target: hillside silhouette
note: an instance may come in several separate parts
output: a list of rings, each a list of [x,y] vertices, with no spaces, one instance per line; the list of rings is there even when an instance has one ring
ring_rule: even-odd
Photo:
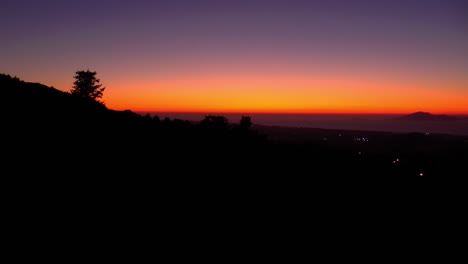
[[[208,193],[212,196],[236,196],[239,191],[246,194],[269,195],[287,194],[292,196],[309,194],[324,182],[333,182],[333,188],[345,192],[355,192],[348,187],[362,188],[363,184],[402,181],[425,178],[451,178],[467,175],[468,141],[466,137],[412,133],[395,133],[255,126],[255,121],[246,116],[233,122],[220,115],[208,115],[198,122],[135,113],[130,110],[118,111],[109,109],[102,103],[86,100],[41,84],[27,82],[1,73],[0,82],[2,97],[3,159],[4,169],[11,172],[9,179],[15,181],[23,179],[21,187],[35,193],[53,189],[65,196],[77,195],[84,190],[91,196],[139,197],[143,200],[154,194],[202,195]]]
[[[86,176],[103,173],[106,175],[127,173],[131,175],[145,174],[154,168],[154,161],[168,167],[170,173],[177,173],[180,168],[196,168],[197,162],[204,157],[212,160],[213,166],[225,159],[219,152],[227,154],[236,149],[245,149],[266,143],[266,136],[257,134],[246,121],[231,125],[224,117],[210,115],[196,125],[186,120],[163,118],[156,116],[142,116],[129,110],[119,111],[108,109],[104,104],[84,99],[42,84],[25,82],[17,78],[2,74],[0,78],[0,86],[2,90],[2,125],[5,129],[4,137],[10,146],[9,152],[14,153],[9,157],[16,157],[18,162],[26,161],[37,163],[37,168],[47,167],[48,174],[61,173],[78,174],[82,173]],[[90,160],[83,163],[79,160]],[[213,168],[213,174],[218,173]]]

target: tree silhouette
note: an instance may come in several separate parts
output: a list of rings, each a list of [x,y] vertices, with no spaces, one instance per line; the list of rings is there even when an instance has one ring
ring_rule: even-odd
[[[227,130],[229,127],[229,123],[226,117],[223,116],[207,115],[200,123],[201,126],[205,128],[217,130]]]
[[[247,116],[242,116],[240,121],[240,125],[241,129],[245,129],[247,130],[251,128],[252,126],[251,117]]]
[[[76,79],[74,83],[73,87],[70,92],[72,94],[86,99],[90,99],[94,101],[102,103],[102,101],[97,100],[103,96],[103,92],[105,89],[100,82],[100,80],[96,78],[96,72],[88,70],[86,71],[80,70],[76,72],[74,78]]]

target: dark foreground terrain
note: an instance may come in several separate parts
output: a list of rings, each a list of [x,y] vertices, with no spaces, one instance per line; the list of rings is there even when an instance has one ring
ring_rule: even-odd
[[[432,134],[368,132],[257,126],[253,125],[247,120],[227,120],[221,116],[209,116],[195,124],[184,120],[139,115],[131,111],[114,111],[99,103],[83,100],[44,85],[24,82],[6,75],[0,75],[0,85],[2,93],[2,164],[4,180],[16,183],[12,189],[20,188],[22,193],[71,195],[79,200],[95,196],[129,198],[140,197],[144,200],[156,195],[169,194],[160,199],[178,199],[182,197],[224,196],[235,200],[254,195],[272,195],[286,197],[332,191],[336,193],[358,193],[366,186],[374,186],[366,189],[376,192],[388,186],[413,186],[414,182],[429,181],[457,181],[467,176],[468,152],[468,137]]]
[[[148,249],[156,240],[158,249],[177,257],[195,245],[203,246],[203,239],[212,240],[217,248],[226,250],[225,240],[258,248],[256,237],[274,242],[290,243],[290,239],[282,240],[281,236],[291,237],[298,244],[305,245],[299,237],[310,237],[326,247],[339,240],[348,246],[355,243],[355,238],[363,238],[363,230],[371,235],[369,241],[387,240],[390,234],[409,228],[412,235],[417,229],[422,239],[434,236],[433,227],[439,225],[441,216],[451,223],[442,225],[444,233],[457,233],[456,227],[449,231],[453,222],[463,218],[458,216],[465,200],[468,153],[466,137],[442,135],[408,134],[253,126],[247,117],[229,122],[222,116],[207,116],[197,124],[182,120],[138,115],[130,111],[114,111],[101,104],[76,98],[68,94],[40,84],[28,83],[0,74],[2,132],[1,136],[2,208],[6,230],[13,234],[7,242],[13,246],[17,242],[48,246],[47,239],[53,239],[63,250],[54,245],[48,249],[65,254],[72,246],[67,241],[76,241],[80,253],[67,256],[81,255],[82,246],[102,252],[103,247]],[[181,253],[180,244],[187,245]]]

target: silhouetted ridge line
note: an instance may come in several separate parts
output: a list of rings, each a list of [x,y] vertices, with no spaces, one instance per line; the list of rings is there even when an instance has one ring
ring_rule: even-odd
[[[363,131],[296,129],[276,127],[254,126],[250,117],[244,115],[238,123],[231,123],[223,115],[207,115],[199,122],[190,122],[182,119],[136,114],[130,110],[118,111],[107,108],[104,104],[72,95],[41,84],[24,82],[17,78],[1,74],[0,85],[3,96],[1,116],[5,171],[11,171],[16,175],[26,175],[27,182],[34,182],[31,193],[60,190],[81,197],[83,190],[93,194],[104,194],[108,197],[137,197],[144,195],[162,194],[166,197],[197,197],[208,192],[215,199],[227,194],[235,196],[255,191],[266,197],[277,195],[307,195],[323,182],[345,183],[339,191],[356,190],[348,187],[354,183],[354,187],[368,184],[434,177],[455,177],[461,172],[466,175],[468,140],[464,137],[415,133],[401,134],[368,132]],[[10,179],[26,179],[15,176]],[[335,184],[333,190],[338,191]]]
[[[251,121],[246,117],[242,119],[239,125],[230,124],[224,116],[207,116],[196,125],[185,120],[165,118],[161,120],[158,116],[140,115],[128,110],[120,111],[109,109],[102,103],[91,100],[82,96],[78,96],[36,83],[29,83],[2,73],[0,80],[4,101],[2,115],[8,136],[20,145],[30,149],[34,146],[47,148],[64,154],[55,156],[60,159],[68,155],[75,156],[82,150],[91,153],[95,152],[114,159],[132,160],[131,155],[140,155],[137,153],[150,153],[157,149],[155,156],[165,159],[169,158],[172,151],[185,149],[178,154],[179,158],[192,153],[194,148],[212,155],[211,150],[233,151],[230,149],[242,146],[254,146],[266,142],[266,137],[257,133],[251,126]]]

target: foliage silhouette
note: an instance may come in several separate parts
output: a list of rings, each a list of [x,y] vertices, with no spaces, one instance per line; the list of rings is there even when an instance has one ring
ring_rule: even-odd
[[[247,116],[242,116],[240,122],[240,128],[246,130],[250,129],[252,126],[252,124],[251,117]]]
[[[103,103],[103,102],[99,100],[103,96],[103,92],[105,89],[100,82],[100,80],[96,78],[96,71],[85,70],[87,71],[82,70],[76,71],[74,78],[76,79],[72,88],[70,92],[73,95],[79,96],[79,97]]]
[[[207,115],[200,123],[200,125],[204,128],[215,130],[225,130],[229,129],[229,123],[226,117],[217,115]]]

